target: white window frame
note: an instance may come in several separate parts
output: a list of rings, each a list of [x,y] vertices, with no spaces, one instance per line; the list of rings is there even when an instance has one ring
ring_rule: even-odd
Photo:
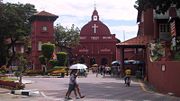
[[[24,46],[21,46],[21,53],[24,53]]]
[[[38,43],[38,51],[41,51],[42,49],[42,42],[40,40]]]
[[[165,23],[161,24],[159,24],[159,32],[161,33],[165,33],[169,32],[169,25]]]
[[[46,26],[42,26],[42,31],[48,31],[48,27]]]

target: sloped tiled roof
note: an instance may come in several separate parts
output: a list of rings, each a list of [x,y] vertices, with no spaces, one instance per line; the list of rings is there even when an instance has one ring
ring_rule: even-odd
[[[116,44],[117,45],[146,45],[147,44],[149,39],[148,38],[147,36],[139,36],[135,37],[126,41]]]
[[[29,19],[31,22],[35,20],[46,20],[44,19],[49,20],[55,21],[58,17],[57,15],[44,11],[40,11],[42,12],[39,12],[31,16]]]
[[[35,14],[37,16],[57,16],[57,15],[44,11],[42,11]]]

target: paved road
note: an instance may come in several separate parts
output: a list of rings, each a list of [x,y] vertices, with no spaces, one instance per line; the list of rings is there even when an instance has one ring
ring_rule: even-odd
[[[125,87],[123,80],[118,78],[113,78],[109,76],[103,77],[100,74],[97,78],[94,74],[89,74],[87,78],[83,77],[79,77],[77,80],[80,86],[81,92],[82,94],[86,96],[85,98],[81,99],[75,99],[74,94],[75,93],[70,94],[73,99],[73,101],[180,101],[180,98],[175,97],[156,93],[152,92],[148,92],[143,90],[141,85],[139,84],[141,83],[135,82],[133,80],[131,87]],[[67,90],[68,86],[69,79],[68,77],[62,78],[52,78],[32,77],[24,77],[24,79],[33,81],[33,83],[31,84],[26,84],[26,89],[35,89],[41,92],[39,93],[41,94],[30,96],[30,97],[15,95],[7,94],[5,90],[4,94],[2,90],[2,92],[0,92],[0,101],[12,101],[13,98],[13,101],[64,101],[64,96]]]

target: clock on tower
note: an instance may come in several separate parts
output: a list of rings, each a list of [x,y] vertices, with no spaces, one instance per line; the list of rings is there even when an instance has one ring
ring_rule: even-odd
[[[97,21],[97,16],[95,14],[93,17],[93,21]]]

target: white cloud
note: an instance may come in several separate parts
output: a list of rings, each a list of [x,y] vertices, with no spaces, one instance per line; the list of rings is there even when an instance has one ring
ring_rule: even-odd
[[[59,23],[64,26],[70,26],[73,24],[74,24],[80,28],[84,25],[91,20],[91,16],[94,9],[94,1],[96,2],[96,7],[100,17],[101,22],[102,21],[111,20],[134,20],[134,24],[136,22],[137,14],[137,10],[132,6],[134,5],[136,0],[4,0],[2,1],[5,2],[18,3],[16,2],[25,3],[23,4],[28,3],[34,4],[36,9],[39,11],[45,10],[46,11],[57,15],[60,17],[56,20],[55,24]],[[122,22],[120,27],[120,25],[114,27],[114,25],[112,26],[108,26],[111,32],[117,34],[116,36],[119,36],[123,30],[129,33],[133,33],[133,35],[136,35],[137,31],[137,27],[135,26],[123,26]],[[108,25],[107,23],[104,24]]]
[[[128,32],[137,31],[138,27],[136,26],[114,26],[116,27],[112,27],[110,28],[114,31],[123,31]]]
[[[72,15],[81,17],[84,16],[89,16],[92,12],[94,8],[94,1],[92,0],[4,0],[4,2],[14,2],[29,3],[34,4],[38,11],[45,10],[51,12],[60,16],[63,15]],[[100,15],[101,16],[105,19],[118,19],[129,20],[136,19],[137,13],[137,12],[133,6],[135,2],[135,0],[113,0],[109,1],[105,0],[96,0],[96,7]]]
[[[111,33],[116,34],[116,38],[120,39],[122,41],[127,40],[136,36],[137,34],[138,27],[136,26],[114,26],[116,27],[111,27],[110,31],[111,29]]]

